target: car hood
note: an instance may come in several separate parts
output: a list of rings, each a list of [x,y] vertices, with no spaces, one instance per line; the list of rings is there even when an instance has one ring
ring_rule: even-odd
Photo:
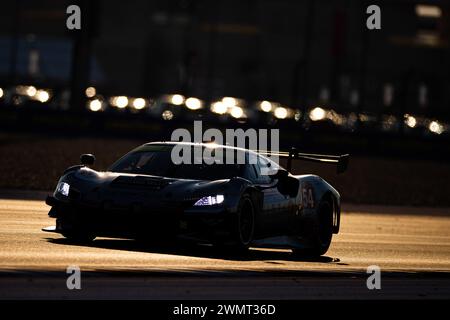
[[[71,187],[71,194],[72,198],[77,198],[91,202],[101,202],[108,201],[116,203],[145,202],[176,202],[185,201],[189,202],[197,200],[203,196],[212,195],[225,192],[229,179],[211,181],[184,179],[179,179],[148,175],[143,175],[112,172],[99,172],[86,167],[82,167],[62,177],[60,181],[65,181],[69,183]]]

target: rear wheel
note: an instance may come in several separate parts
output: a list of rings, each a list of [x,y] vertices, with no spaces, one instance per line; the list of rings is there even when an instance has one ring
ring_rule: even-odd
[[[320,256],[326,253],[331,243],[333,231],[333,208],[332,204],[329,200],[325,200],[319,203],[317,224],[314,229],[308,240],[310,244],[309,248],[295,249],[292,250],[294,254],[302,256]]]

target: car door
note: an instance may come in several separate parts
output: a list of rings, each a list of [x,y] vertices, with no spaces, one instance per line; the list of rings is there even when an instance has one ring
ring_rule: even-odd
[[[289,223],[291,210],[291,203],[292,201],[288,195],[280,193],[277,180],[270,177],[267,173],[271,171],[270,167],[272,164],[266,159],[258,155],[258,160],[256,164],[253,165],[255,169],[257,178],[255,183],[263,193],[263,200],[261,216],[263,221],[265,233],[273,235],[284,234]]]

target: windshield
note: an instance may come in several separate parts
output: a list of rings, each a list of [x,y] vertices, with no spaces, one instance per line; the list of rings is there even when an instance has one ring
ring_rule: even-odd
[[[167,146],[149,145],[137,149],[124,156],[111,166],[110,171],[115,172],[138,174],[152,175],[183,179],[206,180],[212,180],[229,179],[233,177],[240,176],[242,165],[236,164],[220,164],[216,163],[212,164],[175,164],[172,162],[171,155],[172,146]]]

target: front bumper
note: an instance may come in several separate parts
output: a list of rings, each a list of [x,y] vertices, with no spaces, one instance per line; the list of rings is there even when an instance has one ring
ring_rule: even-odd
[[[50,206],[49,216],[57,219],[56,227],[53,232],[63,233],[71,229],[80,228],[94,232],[99,236],[122,237],[134,237],[143,235],[164,236],[186,235],[203,239],[208,239],[226,236],[231,229],[232,213],[224,207],[220,206],[202,207],[186,207],[172,203],[157,203],[145,206],[137,203],[126,205],[116,206],[108,202],[99,204],[70,199],[61,200],[53,196],[48,196],[45,203]]]

